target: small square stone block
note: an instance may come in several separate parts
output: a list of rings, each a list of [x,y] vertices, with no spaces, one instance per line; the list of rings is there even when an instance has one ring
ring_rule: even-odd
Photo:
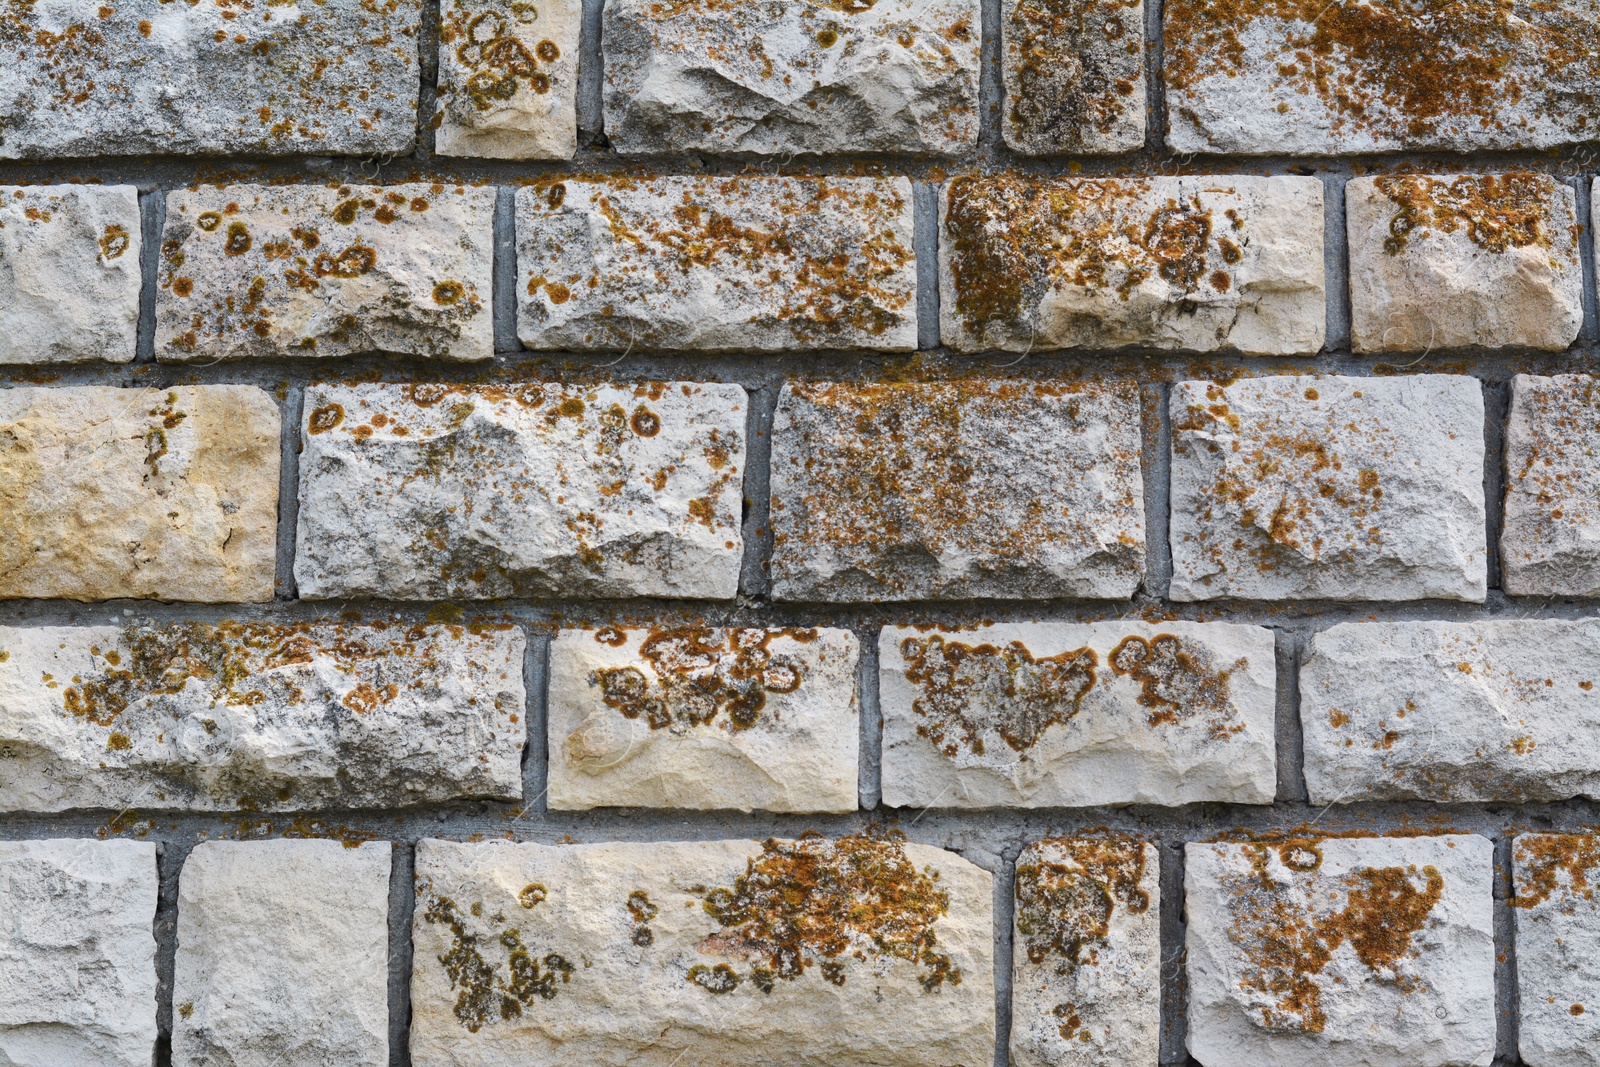
[[[446,0],[441,11],[435,152],[440,156],[532,160],[572,159],[577,147],[576,103],[579,72],[580,0]]]
[[[1594,948],[1600,941],[1600,909],[1594,889],[1600,878],[1600,839],[1593,835],[1532,834],[1516,836],[1513,847],[1515,922],[1519,1053],[1526,1067],[1594,1067],[1600,1063],[1600,960]]]
[[[1506,488],[1501,543],[1504,591],[1515,596],[1600,596],[1600,469],[1595,462],[1600,443],[1600,379],[1585,375],[1534,376],[1517,374],[1512,383],[1512,398],[1505,436]]]
[[[1002,73],[1005,91],[1003,132],[1007,146],[1022,154],[1038,156],[1061,154],[1109,154],[1136,150],[1145,143],[1146,102],[1144,0],[1005,0],[1002,12]]]

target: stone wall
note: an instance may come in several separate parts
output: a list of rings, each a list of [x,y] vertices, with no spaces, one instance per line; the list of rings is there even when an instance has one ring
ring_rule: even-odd
[[[1331,4],[1306,0],[287,0],[58,0],[0,13],[0,1062],[37,1067],[616,1065],[1600,1065],[1600,691],[1600,447],[1593,198],[1600,119],[1600,8],[1592,1]]]

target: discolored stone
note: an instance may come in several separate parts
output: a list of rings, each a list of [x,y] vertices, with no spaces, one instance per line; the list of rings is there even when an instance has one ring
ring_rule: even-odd
[[[1144,144],[1146,127],[1144,0],[1004,0],[1002,60],[1005,94],[1003,133],[1008,147],[1028,155],[1119,153],[1138,149]]]
[[[671,177],[565,178],[518,189],[516,205],[519,288],[518,332],[524,346],[535,349],[778,352],[807,348],[912,351],[916,345],[916,262],[912,240],[912,192],[906,178]]]
[[[1019,352],[1085,347],[1237,352],[1249,355],[1283,355],[1318,352],[1325,338],[1322,184],[1315,178],[1226,176],[1112,179],[1045,179],[1000,175],[957,178],[945,185],[941,208],[940,285],[941,338],[959,351],[994,349]]]
[[[1600,397],[1595,378],[1584,375],[1535,376],[1514,376],[1510,409],[1505,435],[1505,507],[1501,538],[1503,589],[1513,596],[1594,596],[1600,593],[1600,475],[1593,460],[1600,447]]]
[[[1123,383],[1093,385],[973,379],[956,382],[789,383],[780,394],[773,432],[771,492],[774,545],[771,569],[775,599],[827,601],[942,600],[977,598],[1129,598],[1143,577],[1145,555],[1139,391]]]
[[[656,596],[727,600],[736,594],[740,563],[746,393],[738,385],[651,382],[622,386],[523,381],[504,385],[376,384],[311,386],[305,393],[295,574],[301,596],[312,600],[360,596],[402,599]]]
[[[419,1067],[553,1067],[578,1063],[591,1067],[732,1067],[781,1059],[840,1067],[986,1067],[994,1058],[992,877],[955,854],[888,836],[851,835],[835,840],[809,834],[799,840],[654,842],[554,846],[496,841],[476,845],[424,840],[417,845],[413,941],[411,1053]]]
[[[168,195],[157,294],[157,355],[165,361],[212,361],[246,358],[331,357],[380,352],[450,360],[489,359],[493,354],[491,280],[494,189],[411,184],[382,187],[237,185],[176,191]]]
[[[1593,835],[1526,834],[1517,836],[1513,844],[1516,969],[1520,1061],[1528,1067],[1591,1067],[1600,1062],[1600,1017],[1595,1012],[1600,986],[1600,967],[1592,947],[1600,937],[1600,916],[1593,887],[1600,878],[1600,840]]]
[[[848,630],[715,628],[691,625],[650,629],[564,630],[552,642],[549,665],[549,807],[559,810],[582,810],[602,806],[821,812],[855,812],[860,723],[856,689],[858,642]]]
[[[441,11],[436,153],[442,156],[517,159],[570,160],[577,148],[576,108],[581,3],[577,0],[447,0]]]

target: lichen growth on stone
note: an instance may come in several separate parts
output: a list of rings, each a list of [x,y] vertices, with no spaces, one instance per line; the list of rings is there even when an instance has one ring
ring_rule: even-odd
[[[710,725],[723,713],[729,729],[742,730],[758,725],[770,693],[789,694],[799,689],[805,676],[798,658],[769,650],[772,639],[785,637],[802,642],[815,641],[815,630],[747,628],[719,630],[694,625],[653,631],[641,644],[638,652],[652,666],[652,678],[636,667],[601,668],[594,673],[605,704],[629,719],[642,719],[653,729]],[[606,629],[595,635],[604,644]]]

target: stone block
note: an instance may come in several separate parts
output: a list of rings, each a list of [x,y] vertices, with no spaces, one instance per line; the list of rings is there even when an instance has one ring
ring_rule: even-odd
[[[1513,377],[1510,409],[1505,434],[1506,487],[1501,542],[1503,589],[1514,596],[1600,596],[1600,474],[1594,460],[1600,449],[1600,397],[1596,379],[1587,375],[1529,376]]]
[[[1144,145],[1146,128],[1144,0],[1005,0],[1002,10],[1002,73],[1006,97],[1002,129],[1007,146],[1022,154],[1040,156],[1063,154],[1107,154],[1133,151]]]
[[[441,13],[435,152],[440,156],[532,160],[565,160],[573,157],[577,147],[576,101],[578,90],[579,40],[582,13],[580,0],[447,0]]]
[[[1529,1067],[1593,1067],[1600,1062],[1600,964],[1592,948],[1600,938],[1600,917],[1593,888],[1600,877],[1600,840],[1593,835],[1527,834],[1516,836],[1513,849],[1513,875],[1518,1005],[1518,1042],[1521,1062]]]

